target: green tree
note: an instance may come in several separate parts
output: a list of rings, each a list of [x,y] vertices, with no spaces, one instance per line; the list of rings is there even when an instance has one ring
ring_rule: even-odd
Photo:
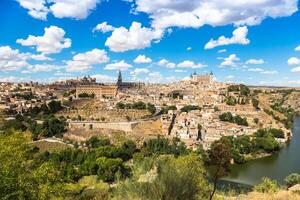
[[[97,148],[101,146],[106,146],[110,145],[110,143],[109,139],[105,138],[98,138],[97,136],[93,136],[86,142],[87,146],[90,146],[92,148]]]
[[[148,103],[147,106],[147,110],[152,114],[154,114],[156,111],[156,109],[154,105],[150,103]]]
[[[230,160],[232,159],[232,155],[230,151],[231,148],[229,143],[221,140],[212,143],[211,147],[208,154],[209,154],[209,163],[214,166],[212,171],[213,181],[213,189],[210,195],[210,200],[212,200],[216,190],[218,181],[220,178],[226,175],[230,172]]]
[[[262,182],[254,187],[254,190],[258,192],[267,193],[275,193],[275,192],[279,191],[279,187],[277,183],[277,181],[269,179],[270,178],[265,177],[263,179],[262,177]]]
[[[55,170],[53,165],[49,162],[38,163],[34,162],[30,159],[32,156],[32,148],[28,144],[28,139],[25,138],[23,133],[19,132],[14,132],[11,134],[4,134],[0,135],[0,192],[1,199],[31,199],[35,200],[44,199],[49,199],[51,195],[55,194],[58,190],[57,186],[59,182],[56,178],[57,176],[57,170]]]
[[[202,161],[197,155],[192,154],[190,155],[177,157],[177,159],[171,156],[167,156],[156,158],[147,158],[141,162],[135,164],[134,169],[133,177],[121,183],[117,189],[117,199],[134,199],[157,200],[176,200],[187,199],[192,200],[203,199],[207,199],[209,195],[209,185],[206,180],[206,176]]]
[[[259,103],[258,99],[254,98],[252,98],[252,103],[253,107],[258,108],[259,104]]]
[[[287,187],[292,187],[293,185],[300,184],[300,175],[296,173],[293,173],[289,175],[284,179],[285,184],[286,182]]]
[[[43,133],[45,137],[59,136],[63,135],[62,134],[65,130],[65,122],[61,119],[59,119],[55,117],[51,117],[50,119],[46,119],[43,123],[44,133]]]
[[[54,114],[55,113],[62,109],[61,102],[59,101],[55,101],[53,100],[49,102],[48,105],[50,113]]]

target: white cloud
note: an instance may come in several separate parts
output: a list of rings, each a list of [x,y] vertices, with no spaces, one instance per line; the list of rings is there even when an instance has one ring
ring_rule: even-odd
[[[93,30],[93,32],[99,31],[103,33],[105,33],[113,31],[115,28],[112,26],[107,24],[107,22],[105,22],[98,24]]]
[[[176,69],[178,70],[176,70],[173,72],[180,73],[184,73],[188,71],[184,70]]]
[[[265,71],[261,68],[249,68],[248,71],[257,72],[262,72]]]
[[[160,29],[164,29],[168,27],[189,27],[198,28],[206,24],[214,26],[219,26],[231,24],[240,25],[255,25],[261,23],[261,21],[268,17],[274,18],[293,15],[292,14],[297,11],[297,0],[246,0],[240,1],[218,0],[179,0],[175,1],[167,0],[135,0],[135,12],[143,12],[149,14],[152,21],[152,27]]]
[[[22,7],[28,10],[28,14],[34,18],[38,19],[45,20],[47,19],[47,15],[49,11],[49,9],[45,6],[46,2],[46,0],[17,0]]]
[[[225,78],[228,79],[234,79],[234,76],[233,75],[229,75]]]
[[[290,65],[299,65],[300,63],[300,59],[296,57],[292,57],[290,58],[289,58],[287,62],[289,66]]]
[[[202,68],[206,66],[206,65],[200,63],[196,64],[192,61],[188,60],[186,60],[176,65],[179,67],[184,68],[191,68],[195,69],[198,68]]]
[[[93,50],[83,53],[75,54],[77,55],[73,56],[73,59],[66,62],[67,64],[67,69],[65,69],[69,72],[84,72],[90,70],[92,67],[92,65],[104,63],[108,62],[110,60],[108,56],[107,57],[107,52],[104,50],[97,49],[93,49]]]
[[[249,68],[248,71],[253,72],[259,72],[261,74],[276,74],[279,72],[275,70],[265,70],[261,68]]]
[[[103,74],[96,74],[91,76],[92,78],[96,78],[96,81],[102,83],[112,83],[116,82],[116,77],[110,76]]]
[[[248,62],[247,60],[245,64],[249,64],[258,65],[263,64],[266,62],[262,59],[249,59]]]
[[[63,18],[65,17],[77,19],[83,19],[87,17],[90,13],[92,10],[96,8],[97,4],[101,2],[101,0],[17,0],[22,7],[28,10],[28,14],[33,17],[37,19],[45,20],[47,19],[47,15],[50,11],[55,17],[59,18]]]
[[[274,70],[266,70],[259,73],[263,74],[278,74],[278,71]]]
[[[226,58],[222,59],[224,60],[221,64],[221,66],[229,66],[233,67],[237,65],[236,62],[237,61],[241,60],[235,55],[237,54],[232,54],[230,55]]]
[[[16,42],[24,46],[35,46],[36,50],[45,54],[57,53],[61,51],[62,49],[71,47],[71,39],[67,38],[64,38],[65,34],[64,30],[56,26],[50,26],[49,28],[45,28],[44,31],[44,35],[42,36],[35,36],[29,35],[27,39],[17,39],[17,41]]]
[[[296,51],[300,51],[300,45],[296,47],[295,50]]]
[[[0,82],[28,82],[29,80],[29,78],[27,77],[21,77],[11,76],[7,76],[5,77],[0,77]]]
[[[298,67],[294,67],[296,68],[291,69],[291,72],[300,72],[300,66]]]
[[[186,51],[187,50],[188,51],[192,50],[192,47],[187,47]]]
[[[123,60],[121,61],[109,64],[106,65],[104,69],[107,70],[120,70],[125,71],[132,67],[131,65],[127,63]]]
[[[228,51],[226,49],[222,49],[217,51],[219,52],[217,53],[224,53]]]
[[[168,61],[169,60],[163,59],[161,59],[157,64],[160,66],[168,68],[175,68],[176,64]]]
[[[33,65],[26,68],[28,69],[22,71],[22,73],[30,73],[45,72],[49,72],[55,70],[61,69],[63,67],[61,66],[56,65],[44,64],[35,64],[37,65]]]
[[[161,73],[159,72],[152,72],[150,73],[149,73],[148,77],[145,78],[145,80],[151,83],[161,83],[163,81],[163,77]]]
[[[150,58],[145,56],[146,55],[140,55],[136,57],[134,61],[134,62],[139,64],[144,63],[151,63],[152,61]]]
[[[32,54],[31,57],[32,59],[40,61],[44,61],[48,60],[49,61],[54,60],[52,58],[48,57],[43,54],[36,55]]]
[[[233,31],[233,35],[231,38],[227,38],[224,36],[219,37],[217,40],[215,40],[211,39],[205,46],[205,49],[211,49],[216,47],[219,46],[234,44],[240,44],[245,45],[250,43],[250,41],[251,40],[247,39],[248,29],[245,25],[244,27],[239,27]]]
[[[161,30],[154,30],[150,28],[142,27],[141,23],[135,22],[133,22],[128,30],[124,27],[115,28],[115,30],[113,31],[111,36],[106,40],[105,45],[109,47],[111,51],[118,52],[124,52],[129,50],[142,49],[151,46],[151,42],[154,40],[158,40],[162,37],[163,33]]]
[[[135,69],[131,72],[130,73],[131,75],[136,76],[143,73],[149,73],[150,71],[146,68],[137,68]]]
[[[84,19],[89,15],[92,10],[96,8],[97,3],[102,2],[99,0],[51,0],[54,4],[50,6],[50,9],[54,16],[58,18],[63,18],[65,17],[77,19]]]
[[[59,71],[58,71],[54,73],[54,76],[63,76],[67,77],[70,76],[68,77],[73,76],[73,74]]]
[[[19,70],[24,67],[29,66],[29,65],[26,60],[27,59],[29,58],[29,54],[20,53],[19,50],[15,49],[11,49],[11,47],[7,46],[0,46],[0,70],[5,71],[14,71]]]

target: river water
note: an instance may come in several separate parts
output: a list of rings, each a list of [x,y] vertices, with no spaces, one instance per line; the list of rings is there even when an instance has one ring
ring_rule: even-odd
[[[261,182],[262,177],[268,177],[277,180],[278,183],[282,185],[284,184],[284,178],[292,173],[300,173],[300,117],[296,117],[294,121],[294,126],[292,131],[293,135],[292,139],[287,146],[282,149],[277,153],[271,156],[266,157],[250,161],[245,164],[241,165],[234,165],[230,176],[223,179],[227,181],[232,182],[249,185],[255,185]]]

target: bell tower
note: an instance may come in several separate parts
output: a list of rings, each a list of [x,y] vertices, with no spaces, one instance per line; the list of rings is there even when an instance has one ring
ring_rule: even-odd
[[[121,86],[122,82],[122,75],[120,69],[119,71],[117,83],[117,86]]]

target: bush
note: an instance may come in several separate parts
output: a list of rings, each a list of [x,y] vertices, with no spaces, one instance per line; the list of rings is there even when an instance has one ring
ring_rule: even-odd
[[[197,155],[180,156],[177,159],[171,156],[161,157],[156,159],[150,158],[146,159],[142,162],[138,162],[134,167],[133,177],[125,181],[120,183],[116,189],[117,199],[164,199],[168,200],[175,199],[187,199],[191,200],[204,199],[208,199],[209,195],[209,185],[205,177],[205,170],[201,160]]]
[[[181,108],[181,112],[188,112],[192,110],[199,110],[200,108],[198,106],[194,105],[186,105],[188,106],[183,106],[185,107]]]
[[[293,173],[289,175],[284,179],[285,184],[286,182],[287,187],[292,187],[293,185],[300,184],[300,175],[296,173]]]
[[[270,178],[265,177],[263,178],[262,179],[262,183],[259,184],[254,187],[254,190],[258,192],[265,193],[275,193],[275,192],[279,191],[279,187],[277,183],[277,181],[269,179]]]

